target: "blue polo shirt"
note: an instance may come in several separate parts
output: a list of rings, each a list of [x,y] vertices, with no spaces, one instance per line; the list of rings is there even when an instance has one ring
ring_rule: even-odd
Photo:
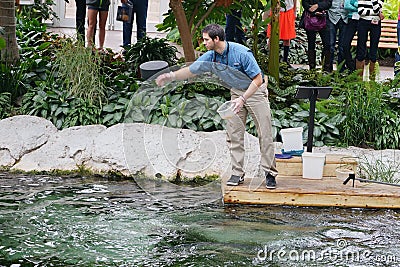
[[[255,76],[262,72],[251,50],[245,46],[234,42],[226,42],[225,50],[220,54],[212,50],[208,51],[201,56],[192,64],[189,67],[190,72],[197,75],[210,72],[216,75],[225,83],[229,86],[237,89],[246,90]]]

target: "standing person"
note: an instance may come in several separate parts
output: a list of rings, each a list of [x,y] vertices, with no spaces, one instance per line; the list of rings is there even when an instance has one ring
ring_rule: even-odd
[[[355,69],[355,63],[353,57],[351,53],[351,43],[357,31],[358,23],[359,19],[358,8],[358,0],[345,0],[344,7],[348,14],[348,22],[344,28],[344,36],[342,44],[342,49],[345,62],[345,67],[352,73]]]
[[[105,35],[106,31],[105,28],[109,10],[110,0],[99,0],[95,1],[91,0],[85,0],[88,8],[88,20],[87,41],[89,47],[94,45],[94,36],[95,30],[97,23],[97,16],[99,13],[99,49],[103,49],[105,39]]]
[[[283,40],[283,62],[289,63],[288,59],[290,47],[290,40],[296,38],[295,24],[296,16],[296,0],[285,0],[285,7],[280,7],[279,22],[279,30],[280,40]],[[271,32],[271,26],[272,25],[268,24],[267,33],[269,39]]]
[[[77,38],[78,40],[83,42],[84,45],[85,41],[85,28],[86,8],[86,0],[75,0],[76,4],[76,22]]]
[[[398,45],[398,49],[395,56],[395,62],[394,69],[395,75],[399,74],[400,72],[400,6],[399,4],[398,16],[397,33]]]
[[[134,13],[136,13],[137,38],[138,41],[146,35],[147,10],[148,12],[148,0],[121,0],[122,6],[127,7],[132,9],[132,15],[130,21],[123,22],[123,47],[131,46],[132,33],[134,17]]]
[[[242,11],[240,9],[238,10],[232,10],[230,14],[226,14],[226,28],[225,26],[226,41],[236,42],[240,44],[244,44],[245,42],[245,34],[240,20],[242,15]]]
[[[344,37],[344,29],[348,23],[348,19],[347,12],[344,7],[344,0],[332,0],[332,5],[330,9],[329,7],[328,14],[327,27],[329,31],[330,37],[331,64],[333,66],[336,48],[336,41],[338,38],[337,64],[338,65],[343,62],[344,58],[343,45],[342,45]],[[345,70],[343,65],[340,71]]]
[[[276,188],[276,180],[275,178],[278,173],[276,167],[272,134],[271,115],[268,97],[267,82],[264,83],[263,74],[257,62],[249,48],[237,43],[225,41],[225,36],[224,29],[220,26],[216,24],[210,24],[205,27],[202,32],[204,43],[208,51],[200,57],[192,64],[175,72],[166,73],[157,77],[156,82],[160,87],[167,82],[174,80],[183,80],[190,77],[215,70],[214,73],[231,87],[231,99],[234,106],[234,111],[237,115],[227,121],[227,141],[230,146],[230,150],[232,166],[232,174],[230,178],[227,182],[227,185],[235,186],[244,182],[244,156],[245,152],[244,141],[247,114],[250,113],[256,125],[259,139],[261,158],[261,166],[265,172],[266,182],[266,188],[271,189]]]
[[[310,12],[312,16],[320,16],[325,15],[328,10],[332,5],[332,0],[302,0],[302,5],[304,9]],[[331,72],[332,70],[331,60],[330,41],[329,31],[327,27],[326,27],[318,31],[321,38],[323,46],[322,57],[323,66],[323,70],[327,72]],[[307,39],[308,45],[308,52],[307,52],[309,67],[311,69],[316,69],[316,31],[306,30]],[[304,21],[305,12],[303,12],[301,21]],[[304,23],[300,23],[304,28]]]
[[[367,47],[368,33],[370,38],[370,47],[368,55],[369,59],[369,70],[370,80],[375,80],[375,69],[377,58],[378,45],[379,43],[381,32],[381,21],[384,17],[382,13],[383,0],[358,0],[358,13],[360,17],[358,24],[356,59],[356,69],[360,70],[360,76],[363,77],[363,71],[367,54]]]

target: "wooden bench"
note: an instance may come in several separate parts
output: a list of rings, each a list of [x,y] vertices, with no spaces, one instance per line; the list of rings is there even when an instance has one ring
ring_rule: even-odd
[[[381,23],[381,35],[379,43],[378,48],[389,49],[395,49],[397,50],[399,46],[398,44],[397,35],[397,28],[398,20],[393,20],[383,19]],[[352,42],[352,46],[357,46],[357,35],[356,33]],[[368,36],[367,47],[371,46],[370,45],[369,38]]]

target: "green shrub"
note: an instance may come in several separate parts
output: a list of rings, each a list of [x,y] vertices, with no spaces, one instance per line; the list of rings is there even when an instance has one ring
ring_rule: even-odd
[[[177,57],[176,55],[178,51],[176,47],[168,44],[166,39],[144,37],[134,44],[126,48],[125,55],[125,60],[128,65],[139,75],[139,66],[143,63],[150,61],[157,60],[162,60],[167,62],[169,66],[175,65],[177,61]]]
[[[90,48],[85,48],[80,42],[74,43],[66,41],[62,47],[56,52],[54,68],[53,69],[53,76],[63,80],[65,89],[73,96],[87,100],[91,103],[100,103],[104,100],[106,88],[104,84],[102,72],[102,61],[98,51],[94,51]]]

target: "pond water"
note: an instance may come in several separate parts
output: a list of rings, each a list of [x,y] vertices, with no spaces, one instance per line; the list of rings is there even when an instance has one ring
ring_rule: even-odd
[[[148,182],[132,180],[78,177],[31,176],[0,173],[0,266],[205,266],[400,266],[400,227],[399,212],[395,210],[383,210],[265,206],[222,205],[219,183],[194,188],[176,187],[164,182],[154,182],[150,187],[143,187]]]

